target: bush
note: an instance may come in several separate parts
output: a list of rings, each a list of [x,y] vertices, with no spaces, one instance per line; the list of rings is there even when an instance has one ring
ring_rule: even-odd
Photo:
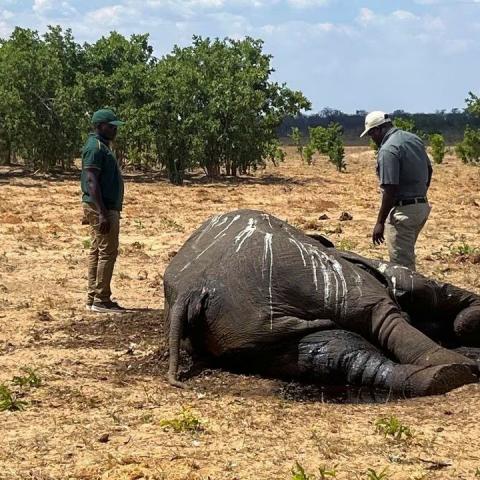
[[[393,119],[393,124],[395,127],[407,132],[416,133],[416,128],[414,120],[409,118],[400,117]]]
[[[443,135],[439,134],[432,134],[429,139],[430,146],[431,146],[432,155],[434,163],[438,164],[442,163],[444,158],[446,149],[445,146],[445,141]]]
[[[292,127],[291,132],[289,136],[290,137],[293,144],[296,148],[297,152],[303,160],[303,148],[302,135],[299,128],[297,127]]]
[[[309,127],[310,145],[321,154],[328,156],[330,161],[335,165],[338,171],[346,170],[346,163],[344,159],[343,132],[341,126],[337,123],[330,123],[326,128],[321,126],[317,127]]]
[[[480,164],[480,129],[474,129],[469,126],[468,125],[464,133],[464,137],[462,142],[456,145],[456,152],[457,154],[465,164]]]

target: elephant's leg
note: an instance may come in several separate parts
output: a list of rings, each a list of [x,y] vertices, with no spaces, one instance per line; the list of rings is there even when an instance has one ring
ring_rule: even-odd
[[[388,301],[380,301],[372,310],[371,332],[369,332],[371,338],[376,339],[382,349],[392,354],[401,364],[412,364],[426,366],[454,364],[465,364],[470,366],[474,372],[478,372],[478,366],[474,361],[458,353],[440,346],[410,324],[403,318],[395,305]]]
[[[390,360],[362,337],[352,332],[340,330],[313,333],[300,339],[297,349],[297,361],[292,360],[301,375],[315,379],[321,383],[336,384],[346,384],[376,388],[388,389],[406,396],[416,396],[440,394],[469,383],[477,382],[477,378],[466,365],[446,365],[426,367],[415,365],[409,365],[397,364]]]
[[[453,327],[456,336],[462,345],[473,346],[480,347],[480,306],[471,306],[461,311],[455,318]]]
[[[457,341],[464,345],[475,346],[480,346],[480,296],[476,294],[450,284],[433,281],[417,273],[395,265],[384,266],[383,273],[392,287],[394,294],[402,309],[412,317],[413,323],[418,325],[423,331],[436,333],[448,340]]]

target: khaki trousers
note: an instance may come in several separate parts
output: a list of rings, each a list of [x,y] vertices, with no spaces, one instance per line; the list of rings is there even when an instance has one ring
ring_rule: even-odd
[[[83,203],[84,215],[87,220],[90,227],[91,245],[88,260],[88,296],[87,301],[90,305],[95,301],[103,302],[109,300],[111,296],[111,281],[114,267],[118,252],[119,240],[119,228],[120,212],[115,210],[107,210],[107,217],[110,222],[110,231],[106,234],[99,233],[99,217],[96,205],[92,203]]]
[[[430,213],[431,208],[428,202],[394,207],[390,212],[387,219],[385,227],[385,236],[391,262],[407,267],[415,271],[415,244],[419,234],[426,222]]]

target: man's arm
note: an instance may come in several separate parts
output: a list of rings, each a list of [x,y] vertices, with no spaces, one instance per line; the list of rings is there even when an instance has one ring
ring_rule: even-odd
[[[395,206],[396,200],[396,195],[398,191],[398,185],[382,185],[381,187],[383,192],[381,206],[378,214],[377,221],[372,234],[372,240],[375,245],[378,245],[384,242],[384,225],[388,215],[391,210]]]
[[[429,160],[427,165],[428,169],[428,175],[427,188],[431,187],[430,186],[433,171],[432,166],[430,161]]]
[[[98,168],[85,168],[87,179],[88,190],[90,195],[93,199],[98,208],[99,216],[99,230],[101,234],[107,234],[110,229],[110,223],[107,217],[107,210],[105,206],[103,201],[100,183],[99,181],[100,171]]]

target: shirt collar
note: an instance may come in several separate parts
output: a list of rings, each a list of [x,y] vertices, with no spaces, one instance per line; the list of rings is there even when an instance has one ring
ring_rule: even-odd
[[[392,134],[399,130],[399,129],[393,126],[386,132],[386,133],[382,140],[381,145],[379,146],[383,146],[383,145]]]
[[[89,134],[96,137],[94,138],[96,138],[108,147],[110,147],[110,143],[108,139],[105,138],[99,134],[95,132],[93,133]]]

